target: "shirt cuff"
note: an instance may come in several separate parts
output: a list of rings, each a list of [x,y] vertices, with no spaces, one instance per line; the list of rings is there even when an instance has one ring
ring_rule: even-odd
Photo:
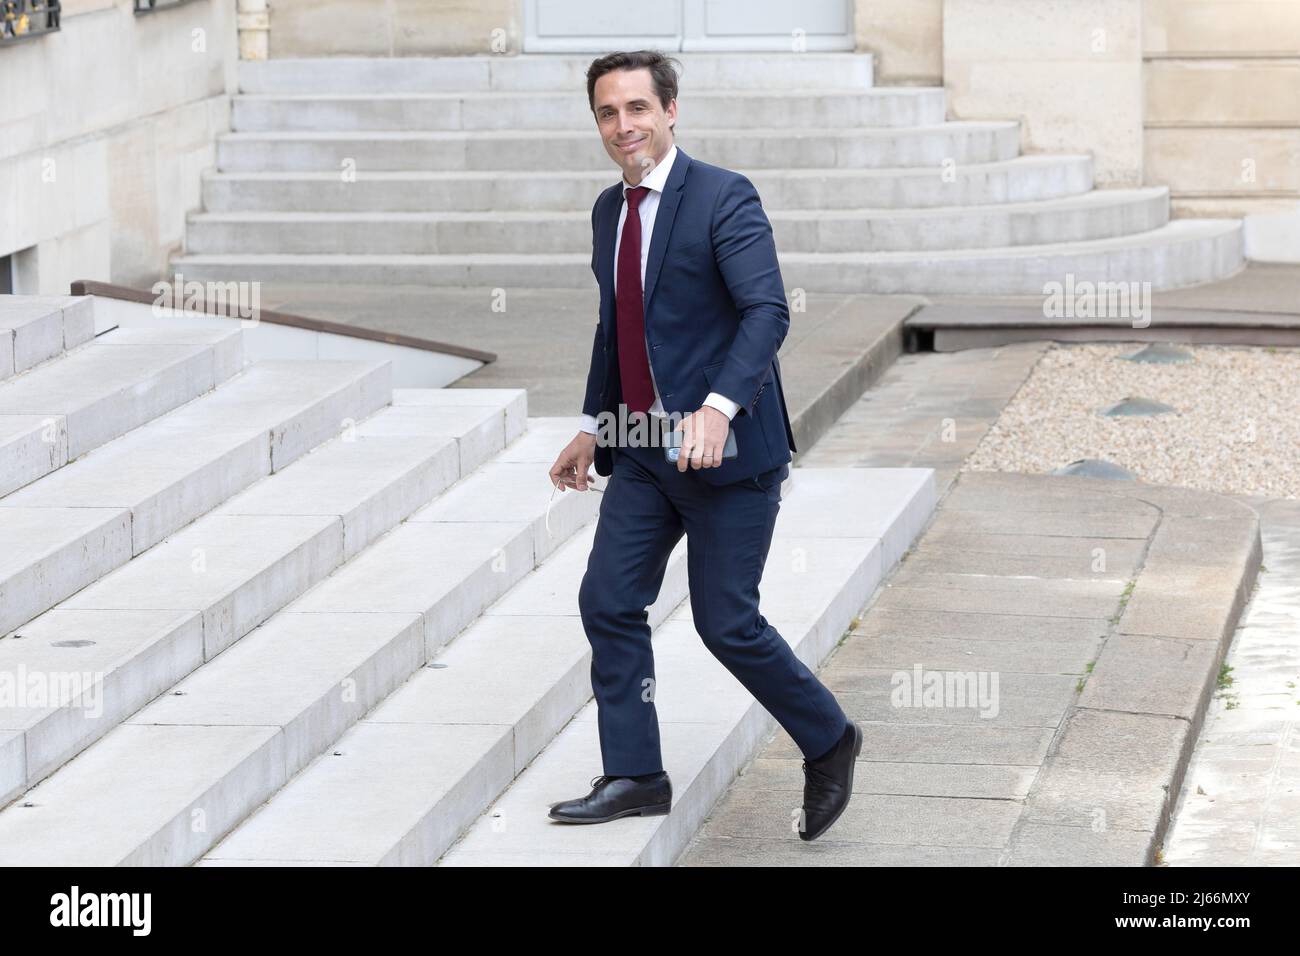
[[[739,403],[727,398],[719,393],[711,391],[702,404],[713,407],[724,413],[729,419],[733,419],[740,407]]]
[[[597,417],[583,413],[579,427],[581,431],[586,432],[593,435],[598,433]]]

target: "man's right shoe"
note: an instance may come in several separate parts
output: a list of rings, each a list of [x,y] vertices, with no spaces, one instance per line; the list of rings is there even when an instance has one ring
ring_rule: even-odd
[[[672,794],[671,783],[665,770],[648,780],[638,781],[629,777],[598,776],[592,780],[593,789],[587,796],[551,804],[548,817],[564,823],[590,824],[601,823],[631,815],[664,815],[669,812]]]
[[[816,759],[804,759],[803,766],[805,777],[804,800],[799,837],[805,841],[815,840],[827,831],[843,812],[851,798],[855,761],[862,747],[863,735],[859,726],[850,719],[840,739],[829,752]]]

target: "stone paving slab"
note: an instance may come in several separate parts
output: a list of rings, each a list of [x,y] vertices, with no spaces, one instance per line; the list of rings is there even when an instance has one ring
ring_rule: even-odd
[[[1167,812],[1168,789],[1179,772],[1190,734],[1188,722],[1165,716],[1078,708],[1063,726],[1051,758],[1041,769],[1023,809],[1023,822],[1094,828],[1101,834],[1111,827],[1148,832],[1152,837],[1162,824],[1161,815]],[[1149,863],[1154,846],[1147,845],[1141,863]]]
[[[810,845],[789,828],[803,791],[802,755],[782,728],[739,775],[676,863],[680,865],[1151,865],[1155,860],[1224,656],[1260,564],[1259,517],[1247,504],[1211,493],[1095,479],[958,470],[965,455],[962,443],[935,441],[941,418],[960,419],[966,396],[989,387],[977,369],[934,355],[900,362],[805,456],[808,463],[915,465],[927,452],[947,470],[946,496],[914,546],[819,673],[865,734],[850,805],[831,831]],[[1253,722],[1212,742],[1238,760],[1246,748],[1284,741],[1291,725],[1277,717]],[[924,412],[906,412],[905,395],[930,383],[946,389]],[[1290,830],[1272,821],[1267,852],[1275,852]],[[1016,346],[1022,375],[1041,353]],[[1006,358],[1011,348],[984,351]]]
[[[1006,612],[1053,618],[1096,618],[1114,609],[1118,600],[1105,594],[1085,593],[1092,590],[1092,582],[1057,582],[1025,581],[1024,586],[996,589],[981,580],[970,589],[942,589],[931,583],[923,583],[919,586],[896,585],[888,588],[877,598],[877,606],[952,612],[981,613],[997,613]]]
[[[834,692],[847,713],[856,721],[893,722],[912,725],[960,725],[977,728],[992,716],[999,718],[999,726],[1031,727],[1056,727],[1074,699],[1076,679],[1067,672],[1046,670],[1050,663],[1032,671],[1000,670],[996,707],[983,711],[976,707],[898,707],[893,699],[898,674],[915,668],[917,661],[926,660],[928,669],[967,670],[976,669],[976,661],[945,662],[928,652],[929,646],[896,647],[876,666],[855,668],[849,662],[825,679],[826,686]],[[1012,666],[1034,667],[1016,660]],[[872,647],[881,642],[869,642],[860,646]],[[981,650],[987,649],[989,642],[982,642]],[[988,666],[979,670],[994,670]]]
[[[934,846],[917,847],[903,845],[844,843],[823,839],[806,846],[795,846],[787,840],[735,839],[702,836],[695,844],[691,857],[681,863],[687,866],[778,866],[801,865],[836,866],[951,866],[955,867],[988,866],[997,863],[998,850],[984,848]]]
[[[1075,572],[1073,568],[1059,572],[1059,579],[1051,580],[1041,567],[1035,573],[1013,568],[1000,573],[989,567],[959,571],[933,571],[917,565],[901,568],[891,582],[893,587],[904,589],[924,589],[932,592],[949,591],[972,591],[981,593],[1004,592],[1013,595],[1021,590],[1025,579],[1036,579],[1042,582],[1043,596],[1049,596],[1053,601],[1083,598],[1118,599],[1126,588],[1125,580],[1114,577],[1091,579],[1085,577],[1087,572]],[[1077,578],[1070,576],[1077,573]]]
[[[1133,860],[1146,852],[1151,836],[1150,832],[1129,830],[1113,827],[1105,829],[1032,823],[1021,827],[1017,834],[1017,841],[1001,862],[1008,866],[1133,866]]]
[[[870,753],[872,758],[899,761],[1040,766],[1053,739],[1052,728],[1000,727],[960,724],[927,725],[890,719],[887,723],[858,721],[864,733],[863,753]],[[799,759],[803,756],[791,738],[780,731],[765,753],[774,757]]]
[[[931,666],[948,669],[969,669],[1036,674],[1080,673],[1094,660],[1101,640],[1072,642],[1055,640],[990,640],[972,641],[963,635],[951,638],[902,636],[878,637],[860,645],[846,645],[843,651],[846,667],[856,662],[864,668],[888,668],[892,671],[912,666],[914,661],[927,660]]]
[[[1147,539],[1154,530],[1159,517],[1154,513],[1138,515],[1079,512],[1044,512],[1035,514],[1027,511],[990,511],[946,509],[935,518],[934,528],[938,531],[957,531],[987,535],[1032,533],[1052,536]]]
[[[964,531],[948,531],[932,528],[924,543],[926,551],[932,554],[938,551],[964,551],[980,555],[1011,555],[1026,561],[1045,559],[1045,567],[1053,559],[1086,560],[1092,570],[1095,550],[1103,547],[1106,560],[1095,573],[1104,573],[1107,567],[1134,569],[1146,549],[1146,539],[1132,539],[1126,540],[1110,538],[1067,537],[1039,534],[1014,534],[990,535]]]
[[[812,447],[801,447],[800,464],[809,467],[859,466],[888,468],[907,461],[914,466],[935,468],[936,487],[943,496],[966,457],[975,449],[1001,410],[1021,386],[1050,344],[1030,341],[999,348],[940,354],[909,354],[899,357],[871,389],[864,393]]]
[[[1237,566],[1175,565],[1171,559],[1160,557],[1145,568],[1124,609],[1118,626],[1122,633],[1177,637],[1185,639],[1221,642],[1229,640],[1254,582],[1254,574],[1242,575],[1235,570],[1244,567],[1258,568],[1262,554],[1257,520],[1253,528],[1243,521],[1231,524],[1221,520],[1223,541],[1207,549],[1201,559],[1210,561],[1225,553],[1238,559]]]
[[[1125,555],[1106,554],[1107,561],[1099,562],[1094,554],[1095,547],[1072,546],[1069,553],[1058,555],[1023,553],[997,553],[953,549],[941,543],[934,547],[919,548],[908,558],[900,572],[955,576],[966,575],[986,575],[993,581],[1006,577],[1049,575],[1062,578],[1083,577],[1096,581],[1128,581],[1137,567],[1139,548],[1130,548]]]
[[[863,618],[858,627],[860,633],[867,637],[900,634],[948,637],[970,642],[996,640],[1004,640],[1022,643],[1034,641],[1086,642],[1101,641],[1108,631],[1109,621],[1105,619],[1057,618],[1000,613],[990,614],[957,614],[873,606],[871,614]]]
[[[1217,670],[1219,648],[1214,642],[1142,635],[1115,634],[1107,642],[1078,701],[1081,707],[1175,716],[1188,720],[1194,719],[1202,701],[1212,693]],[[1165,680],[1152,680],[1152,674],[1164,674]]]
[[[862,783],[870,792],[888,795],[910,795],[983,799],[1020,799],[1028,794],[1036,772],[1035,767],[993,764],[900,762],[880,760],[861,765]],[[760,756],[754,760],[746,772],[735,780],[733,788],[784,790],[802,794],[803,776],[799,760]]]
[[[1008,839],[1018,817],[1018,808],[1010,801],[862,793],[850,804],[836,824],[837,840],[862,844],[911,845],[1000,849]],[[728,813],[712,817],[701,830],[698,836],[751,840],[790,838],[798,842],[797,825],[801,795],[798,791],[735,790],[728,798]]]

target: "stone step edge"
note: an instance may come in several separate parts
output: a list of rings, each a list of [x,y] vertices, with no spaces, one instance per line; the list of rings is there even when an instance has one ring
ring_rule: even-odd
[[[499,89],[495,90],[448,90],[425,92],[287,92],[265,91],[234,93],[231,98],[233,102],[256,102],[279,101],[302,102],[335,101],[349,102],[364,101],[393,101],[410,100],[436,102],[455,102],[463,100],[489,101],[500,98],[539,99],[554,97],[570,97],[580,102],[581,92],[557,89],[539,89],[519,90]],[[863,96],[880,99],[895,97],[901,99],[946,96],[946,88],[935,86],[893,86],[851,87],[786,87],[779,89],[748,88],[733,90],[725,88],[691,88],[690,97],[713,97],[735,99],[779,98],[817,96],[836,97]]]
[[[543,139],[596,145],[597,139],[590,129],[539,129],[527,128],[522,130],[475,129],[427,130],[309,129],[305,130],[283,129],[266,130],[238,129],[221,135],[219,143],[236,143],[303,141],[385,141],[393,143],[426,141],[493,140]],[[720,127],[683,129],[683,136],[746,139],[776,138],[783,141],[816,137],[832,139],[887,139],[899,137],[956,133],[1005,133],[1018,129],[1019,120],[946,120],[940,123],[913,126],[829,127]]]
[[[684,536],[671,553],[658,598],[648,609],[648,622],[653,634],[687,598],[687,542]],[[219,856],[222,844],[237,836],[245,823],[265,813],[276,814],[284,804],[276,802],[279,795],[312,772],[316,764],[314,760],[286,782],[284,787],[246,819],[226,834],[197,865],[227,865],[228,861]],[[545,689],[529,711],[548,710],[548,705],[565,702],[554,698],[562,697],[572,678],[587,675],[590,665],[590,651],[575,656],[563,674]],[[457,645],[481,638],[476,626],[491,613],[492,607],[508,598],[517,599],[517,592],[528,587],[529,577],[525,575],[488,607],[454,639]],[[547,561],[572,561],[578,549],[590,550],[591,534],[580,530],[548,557]],[[486,807],[482,805],[458,821],[455,833],[437,851],[440,856]],[[551,737],[557,735],[575,714],[585,707],[591,696],[589,689],[579,701],[573,701],[568,714],[549,732]],[[414,672],[403,679],[389,695],[375,703],[367,714],[355,722],[354,727],[367,722],[368,716],[401,691],[407,678],[417,676]],[[401,848],[412,834],[408,833],[383,854],[383,858],[395,862],[404,855]],[[354,729],[350,726],[329,749],[344,747],[348,734]],[[503,733],[514,738],[518,727],[516,723]],[[482,763],[479,759],[471,769],[471,773],[482,772]],[[313,861],[296,859],[287,865],[297,865]],[[434,861],[424,860],[426,866]]]
[[[1111,252],[1220,238],[1242,231],[1242,220],[1202,219],[1176,219],[1156,229],[1107,238],[1032,245],[965,249],[834,253],[782,252],[783,265],[795,266],[841,263],[863,265],[894,262],[1025,259]],[[359,265],[511,265],[590,266],[590,253],[374,254],[369,255],[325,253],[223,254],[189,254],[173,258],[173,264],[218,265],[344,265],[348,263]]]
[[[7,344],[0,351],[0,383],[95,339],[93,306],[88,297],[60,296],[31,296],[19,294],[7,294],[0,297],[0,339],[7,339]],[[48,340],[43,344],[18,348],[20,337],[24,343],[33,336]],[[5,321],[20,305],[27,314],[18,320]],[[21,365],[19,361],[20,350],[25,353]],[[39,315],[31,314],[41,310],[48,310]]]
[[[1167,186],[1109,189],[1097,188],[1081,194],[1015,202],[909,208],[863,207],[820,210],[775,209],[766,212],[772,222],[908,220],[948,219],[955,215],[968,216],[1067,211],[1084,211],[1092,208],[1143,202],[1169,195]],[[328,225],[426,223],[560,222],[589,223],[590,210],[489,212],[469,210],[458,210],[425,212],[387,211],[327,211],[313,212],[291,211],[205,212],[191,213],[187,221],[192,224],[216,224],[225,223],[245,225],[318,224]]]
[[[118,725],[127,722],[130,716],[146,706],[155,697],[167,693],[166,688],[145,701],[130,701],[118,708],[128,708],[123,715],[112,724],[99,731],[92,737],[77,742],[73,747],[67,748],[67,752],[57,764],[44,767],[36,774],[31,774],[25,767],[22,781],[16,785],[18,789],[11,787],[0,790],[0,811],[33,787],[56,772],[70,760],[100,739]],[[104,679],[111,679],[116,683],[123,681],[126,670],[133,667],[149,667],[148,658],[155,645],[170,638],[169,634],[161,637],[151,645],[137,647],[129,659],[117,661],[111,670],[104,674]],[[505,448],[520,437],[526,430],[526,423],[522,430],[511,436],[503,431],[506,438],[501,448],[496,448],[483,460],[472,464],[468,471],[464,471],[464,465],[459,455],[457,459],[461,464],[462,474],[453,482],[438,492],[439,496],[474,474],[485,463],[490,461]],[[56,723],[75,708],[70,704],[49,710],[38,723],[30,726],[21,731],[25,735],[34,732],[48,723]],[[504,398],[499,410],[503,418],[503,426],[508,428],[510,420],[509,408],[520,400],[514,397]],[[358,423],[356,427],[363,427],[365,423],[381,415],[386,411],[395,407],[403,407],[390,402],[377,410]],[[305,454],[280,470],[267,475],[254,484],[274,479],[292,465],[302,463],[309,457]],[[436,458],[449,443],[459,444],[464,435],[451,437],[437,449],[430,452],[430,459]],[[188,621],[194,616],[201,616],[209,609],[196,609],[189,619],[177,625],[172,634],[188,626]],[[152,686],[152,681],[136,681],[132,676],[127,676],[124,682],[131,686]],[[196,525],[207,517],[217,516],[217,508],[194,520],[189,527]],[[315,447],[323,447],[332,443],[346,440],[342,436],[336,435]],[[405,398],[424,389],[398,389],[392,391],[406,393]],[[344,558],[344,564],[364,554],[366,549],[362,548],[356,554]],[[430,502],[422,502],[411,511],[413,515]],[[270,619],[283,608],[273,609],[266,621]],[[41,614],[59,609],[61,602]],[[242,639],[247,634],[240,634],[235,636],[235,641]],[[400,481],[403,476],[395,476],[394,483]],[[374,539],[365,546],[374,545]],[[188,675],[183,675],[177,680],[181,680]],[[237,591],[240,585],[235,585]],[[40,615],[32,620],[38,620]]]
[[[0,621],[0,636],[30,624],[32,620],[110,574],[147,550],[136,551],[135,511],[139,503],[128,506],[114,505],[98,508],[87,507],[82,509],[86,515],[97,513],[104,519],[93,528],[80,530],[75,537],[55,544],[35,563],[15,570],[12,575],[26,575],[37,581],[48,582],[50,563],[62,560],[61,555],[89,545],[90,536],[102,533],[110,536],[107,542],[100,541],[100,551],[113,552],[100,560],[100,570],[87,579],[84,573],[75,589],[22,618],[6,616]],[[358,403],[372,401],[365,392],[378,388],[380,394],[391,395],[391,364],[386,361],[359,360],[348,363],[358,368],[349,385],[334,388],[307,409],[299,411],[284,423],[267,429],[271,468],[273,473],[288,465],[320,443],[329,439],[316,434],[303,438],[301,434],[294,434],[291,441],[277,441],[290,433],[304,415],[324,408],[351,389],[358,393],[352,400]],[[115,438],[120,440],[136,430],[151,428],[171,414],[181,414],[194,403],[222,393],[214,388]],[[153,528],[159,539],[148,543],[150,548],[181,528]],[[244,449],[259,436],[247,436],[232,442],[229,450]],[[19,494],[59,471],[56,470],[16,490]],[[64,510],[45,505],[33,505],[24,510],[35,511],[47,508],[52,511]],[[90,567],[91,560],[83,556],[77,568]],[[240,377],[236,376],[224,384],[234,385]],[[308,447],[301,443],[321,438]],[[185,519],[184,525],[203,516]],[[44,603],[49,597],[41,595],[39,602]],[[10,506],[16,509],[24,507],[11,502]],[[25,607],[21,614],[27,615],[30,609]],[[93,455],[97,448],[87,452],[86,456]]]
[[[116,865],[126,865],[147,860],[164,865],[182,865],[190,863],[213,845],[217,840],[209,840],[206,846],[188,859],[167,859],[172,846],[180,841],[175,839],[175,833],[190,832],[190,806],[206,806],[215,801],[206,800],[208,795],[223,793],[229,774],[216,782],[188,806],[139,844],[136,849]],[[256,807],[267,800],[291,779],[296,770],[268,787],[239,789],[245,806],[238,811],[236,819],[217,832],[217,839],[222,838],[251,814]],[[533,541],[546,521],[545,513],[540,513],[522,527],[511,537],[510,545],[527,539],[531,553]],[[258,765],[257,754],[245,754],[232,763],[231,773],[246,771]],[[498,596],[502,596],[541,564],[535,553],[530,566],[522,570],[507,583]],[[259,753],[275,746],[277,740],[283,733],[285,727],[280,727],[278,733],[257,747]],[[467,572],[464,576],[467,580],[483,568],[491,566],[495,558],[488,557],[480,566]],[[269,616],[263,624],[269,623],[278,613],[293,613],[292,606],[301,596]],[[576,535],[595,515],[572,528],[568,536]],[[447,641],[449,642],[479,618],[475,615]],[[99,743],[115,730],[131,722],[127,718],[94,743]],[[12,812],[16,809],[16,800],[0,809],[0,813]],[[367,707],[367,712],[387,697],[385,692]],[[541,559],[546,560],[563,546],[563,541]],[[333,693],[338,689],[331,683],[328,693]],[[161,843],[160,848],[151,848],[150,843]],[[258,790],[251,797],[247,796],[248,790]],[[496,579],[501,576],[493,574],[488,579]],[[366,665],[362,664],[356,670],[364,670]],[[347,728],[342,727],[334,739]],[[158,861],[159,852],[165,858]]]
[[[407,171],[379,170],[366,172],[357,182],[404,182],[470,180],[493,182],[504,179],[534,182],[539,179],[564,179],[593,180],[614,186],[617,178],[602,169],[547,171],[454,169]],[[752,179],[776,177],[787,179],[839,178],[861,177],[885,179],[903,176],[933,179],[936,171],[932,166],[907,166],[885,167],[876,166],[862,168],[824,167],[766,168],[737,170]],[[957,164],[957,176],[984,175],[989,173],[1052,168],[1081,163],[1092,164],[1091,155],[1076,153],[1024,154],[989,162]],[[209,168],[200,173],[202,182],[324,182],[332,184],[339,182],[339,171],[225,171]]]
[[[247,363],[245,343],[240,329],[223,334],[212,333],[205,341],[130,341],[128,336],[113,337],[114,329],[88,339],[0,380],[0,392],[9,387],[30,384],[60,373],[66,367],[73,368],[94,350],[117,346],[184,346],[194,350],[188,354],[174,357],[162,365],[156,364],[128,387],[122,387],[113,392],[100,391],[86,397],[83,404],[62,412],[30,411],[0,412],[5,417],[39,417],[53,422],[57,431],[57,447],[51,457],[53,467],[12,487],[0,486],[0,499],[58,470],[73,460],[212,393],[238,376]],[[148,393],[169,375],[174,376],[185,366],[208,359],[212,372],[210,386],[200,392],[187,387],[189,397],[155,415],[123,430],[102,433],[110,437],[89,444],[68,433],[69,417],[88,415],[91,409],[102,411],[102,406],[117,401],[119,412],[128,413],[138,392]]]

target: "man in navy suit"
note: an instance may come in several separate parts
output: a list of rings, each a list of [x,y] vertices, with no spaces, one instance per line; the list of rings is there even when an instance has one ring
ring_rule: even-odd
[[[667,814],[672,788],[663,766],[654,696],[654,665],[647,611],[658,595],[670,554],[683,534],[687,535],[689,590],[695,627],[709,650],[783,726],[804,753],[805,790],[800,836],[807,841],[823,834],[847,806],[862,732],[758,609],[758,590],[795,444],[781,384],[777,351],[789,328],[789,313],[769,221],[748,177],[691,158],[673,142],[678,80],[670,59],[652,51],[601,56],[587,70],[588,97],[605,149],[622,170],[624,180],[601,193],[592,209],[593,269],[601,294],[580,431],[559,456],[550,472],[553,485],[587,491],[591,463],[608,481],[578,602],[592,653],[591,673],[604,771],[587,796],[551,805],[550,818],[567,823],[599,823],[634,814]],[[675,465],[664,457],[663,432],[681,431],[681,453]],[[729,430],[734,433],[737,455],[723,458]]]

